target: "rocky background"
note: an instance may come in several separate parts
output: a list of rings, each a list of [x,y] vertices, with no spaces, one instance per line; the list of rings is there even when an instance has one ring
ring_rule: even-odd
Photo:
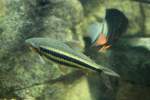
[[[0,0],[0,100],[6,99],[27,100],[150,100],[150,77],[149,79],[150,71],[150,24],[150,4],[147,2],[138,2],[141,0]],[[76,40],[80,42],[83,52],[84,50],[84,43],[83,38],[86,32],[87,27],[91,22],[96,21],[100,21],[104,18],[106,9],[116,8],[121,11],[125,14],[129,21],[129,26],[126,33],[123,36],[118,43],[115,44],[113,48],[109,50],[106,54],[98,54],[93,51],[86,54],[98,63],[112,68],[122,76],[119,80],[110,78],[112,88],[107,88],[102,81],[103,81],[100,77],[96,75],[90,76],[85,75],[79,71],[75,72],[71,72],[67,74],[62,76],[61,72],[58,68],[59,65],[51,63],[42,64],[40,60],[35,53],[31,52],[25,44],[24,41],[29,38],[34,37],[48,37],[55,38],[59,40],[67,41]]]

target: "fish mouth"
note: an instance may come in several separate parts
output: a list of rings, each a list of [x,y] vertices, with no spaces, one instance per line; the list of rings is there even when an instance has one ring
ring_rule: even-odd
[[[40,50],[36,47],[35,47],[33,43],[30,43],[27,39],[25,42],[27,46],[31,51],[38,52]]]
[[[40,50],[38,48],[31,46],[33,45],[28,45],[28,46],[31,51],[38,52]]]

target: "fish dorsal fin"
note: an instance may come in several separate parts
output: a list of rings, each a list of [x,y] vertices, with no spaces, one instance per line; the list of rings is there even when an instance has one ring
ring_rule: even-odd
[[[71,40],[73,41],[68,41],[64,42],[67,46],[68,44],[68,46],[76,51],[82,52],[84,47],[80,42],[76,40]]]
[[[105,36],[107,40],[108,38],[109,33],[108,35],[108,28],[107,23],[104,19],[101,23],[99,22],[91,23],[93,24],[89,25],[87,32],[88,37],[90,37],[92,43],[95,43],[96,41],[104,36]]]

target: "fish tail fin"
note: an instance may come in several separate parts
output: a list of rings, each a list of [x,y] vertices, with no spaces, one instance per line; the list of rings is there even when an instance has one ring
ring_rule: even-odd
[[[112,70],[108,68],[104,67],[101,66],[99,69],[97,69],[98,72],[102,74],[102,73],[108,75],[109,76],[118,77],[119,79],[120,75],[119,74]]]

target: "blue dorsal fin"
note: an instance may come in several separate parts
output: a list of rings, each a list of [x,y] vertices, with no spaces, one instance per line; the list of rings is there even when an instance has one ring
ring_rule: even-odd
[[[107,38],[109,34],[108,33],[108,29],[107,22],[104,20],[102,23],[103,26],[102,27],[103,31],[102,29],[102,32],[104,34]]]
[[[91,26],[90,24],[87,30],[87,35],[91,38],[92,42],[93,43],[97,38],[102,31],[102,24],[97,22],[94,22],[96,23],[92,23]]]
[[[93,43],[97,40],[101,33],[103,33],[107,38],[108,34],[108,28],[107,23],[104,19],[101,23],[99,22],[92,23],[91,26],[90,24],[87,30],[87,34],[91,39],[92,41],[91,42]]]

